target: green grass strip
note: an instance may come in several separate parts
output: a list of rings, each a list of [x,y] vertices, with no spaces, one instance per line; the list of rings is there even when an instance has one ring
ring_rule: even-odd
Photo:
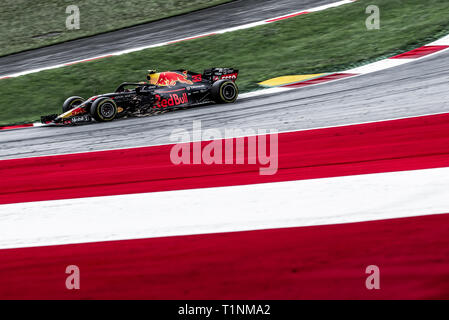
[[[320,12],[304,15],[267,25],[141,51],[96,61],[0,81],[0,125],[35,121],[43,114],[58,113],[65,98],[72,95],[79,95],[85,97],[112,91],[122,81],[144,81],[147,69],[154,68],[164,70],[184,68],[199,72],[206,68],[214,66],[228,66],[241,69],[238,83],[242,93],[259,88],[257,83],[274,77],[292,74],[304,74],[340,71],[413,49],[449,33],[449,1],[445,0],[362,0],[358,2]],[[368,16],[365,12],[366,6],[375,4],[379,6],[381,13],[381,30],[366,30],[365,21]]]

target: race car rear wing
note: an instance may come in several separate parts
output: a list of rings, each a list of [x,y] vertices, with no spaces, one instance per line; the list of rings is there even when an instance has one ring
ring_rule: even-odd
[[[212,69],[208,69],[204,70],[203,75],[204,78],[212,80],[213,82],[224,79],[228,79],[233,81],[235,82],[238,76],[239,70],[231,68],[210,68]]]

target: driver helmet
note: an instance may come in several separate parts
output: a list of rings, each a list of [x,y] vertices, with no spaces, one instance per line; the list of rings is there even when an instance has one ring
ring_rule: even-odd
[[[156,70],[148,70],[147,79],[148,80],[150,81],[152,77],[152,75],[156,74]]]

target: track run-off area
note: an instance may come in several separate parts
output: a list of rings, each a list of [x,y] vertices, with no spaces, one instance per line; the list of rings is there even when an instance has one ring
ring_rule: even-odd
[[[0,132],[0,298],[140,298],[163,299],[272,299],[354,298],[383,299],[449,298],[449,120],[449,54],[446,50],[406,64],[325,84],[242,98],[234,105],[214,105],[167,113],[157,116],[75,127],[57,128],[41,127]],[[279,131],[277,174],[260,176],[260,165],[247,163],[227,165],[174,165],[169,157],[173,146],[170,136],[175,128],[191,131],[194,121],[201,121],[202,130],[234,128],[249,129],[274,129]],[[70,291],[65,288],[67,265],[78,265],[81,271],[81,289]],[[367,290],[365,268],[370,265],[379,266],[381,274],[381,290]]]

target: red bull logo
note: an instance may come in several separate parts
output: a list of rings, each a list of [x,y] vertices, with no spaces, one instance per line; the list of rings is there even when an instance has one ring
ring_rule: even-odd
[[[169,87],[175,86],[178,82],[191,85],[193,82],[187,79],[187,71],[182,72],[184,73],[172,72],[167,72],[155,73],[150,75],[150,84],[161,86],[171,86]]]
[[[156,100],[154,104],[153,108],[163,108],[176,106],[188,103],[188,97],[186,93],[183,93],[181,96],[177,94],[170,94],[168,98],[162,98],[160,95],[156,94],[155,96]]]

